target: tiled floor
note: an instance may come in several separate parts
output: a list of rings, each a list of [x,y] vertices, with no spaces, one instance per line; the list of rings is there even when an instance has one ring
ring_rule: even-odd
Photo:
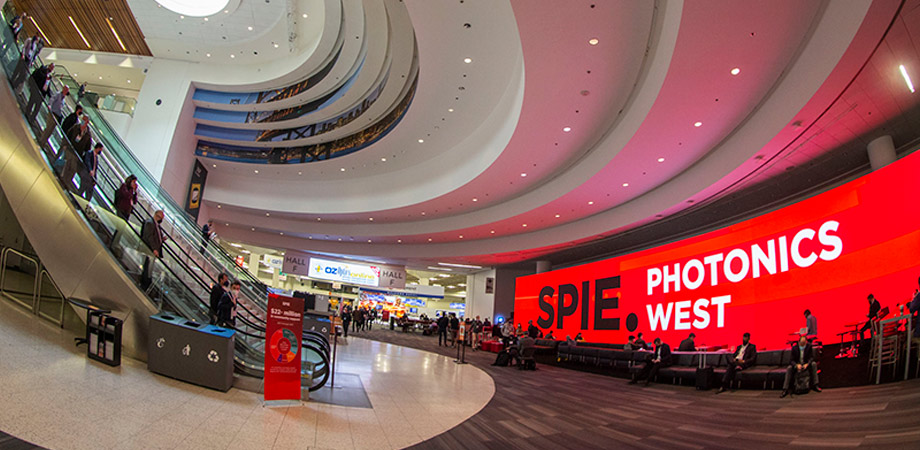
[[[351,337],[349,345],[338,346],[338,371],[359,376],[374,408],[352,408],[309,402],[297,407],[263,408],[258,394],[234,389],[225,394],[149,373],[144,363],[126,359],[120,368],[111,368],[86,359],[84,347],[74,348],[71,335],[0,298],[0,431],[51,449],[149,448],[154,449],[213,449],[322,448],[373,449],[400,448],[416,444],[446,431],[474,415],[490,401],[496,389],[490,376],[472,365],[457,366],[450,358],[399,346]]]

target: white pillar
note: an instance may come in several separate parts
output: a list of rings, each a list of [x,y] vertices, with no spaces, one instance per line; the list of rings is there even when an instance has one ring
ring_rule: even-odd
[[[261,259],[261,255],[257,254],[253,252],[249,254],[248,268],[249,272],[255,277],[258,278],[259,276],[260,263]]]
[[[536,262],[536,273],[548,272],[548,271],[552,270],[551,262],[547,260],[540,260]]]
[[[897,157],[895,147],[891,135],[886,135],[875,139],[867,145],[867,150],[871,167],[873,171],[877,170],[891,163],[896,161]]]

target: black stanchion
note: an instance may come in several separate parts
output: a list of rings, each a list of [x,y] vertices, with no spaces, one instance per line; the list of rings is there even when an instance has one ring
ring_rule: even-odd
[[[465,340],[462,336],[459,340],[458,354],[457,359],[453,361],[458,364],[469,364],[465,360]]]

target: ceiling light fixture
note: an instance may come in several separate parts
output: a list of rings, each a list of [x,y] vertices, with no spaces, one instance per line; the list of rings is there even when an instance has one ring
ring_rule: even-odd
[[[560,218],[561,216],[560,214],[556,214],[555,217],[556,218]]]
[[[248,31],[253,31],[253,27],[251,26],[249,26],[247,27]]]
[[[85,44],[87,48],[92,48],[90,44],[82,32],[77,25],[72,17],[73,16],[68,16],[68,18],[73,26],[76,30]]]
[[[599,42],[597,38],[593,38],[589,40],[588,43],[593,46],[598,44]]]
[[[900,72],[906,83],[911,93],[915,93],[915,89],[909,76],[904,65],[900,65],[899,68]]]
[[[694,127],[700,127],[702,126],[702,122],[698,122],[700,121],[694,123]]]
[[[522,224],[522,227],[527,227],[527,224],[525,223],[526,224]]]
[[[208,21],[210,20],[206,17],[205,16],[204,21],[208,22],[206,21]]]
[[[230,245],[237,248],[241,248],[242,246],[241,244],[235,243],[230,243]]]
[[[463,235],[459,235],[459,239],[463,239]]]
[[[483,267],[482,266],[474,265],[459,264],[453,263],[448,263],[438,262],[439,265],[444,266],[454,267],[461,268],[478,269],[482,269]]]
[[[571,131],[571,127],[564,127],[563,130],[565,132],[569,132]]]
[[[235,54],[230,54],[230,58],[235,58]]]
[[[665,158],[661,157],[656,160],[660,163],[664,162],[665,160]]]
[[[258,174],[259,172],[259,170],[254,170],[254,173]]]
[[[209,57],[210,59],[211,55],[210,53],[206,53],[206,57]]]
[[[521,175],[521,177],[525,177],[528,175],[525,173],[521,173],[520,177]]]
[[[270,216],[270,213],[267,213],[264,215],[269,216]]]
[[[110,20],[107,17],[106,21],[111,31],[115,37],[119,45],[123,51],[127,52],[127,50],[123,42],[114,27]]]
[[[370,216],[369,221],[373,221],[374,220],[372,216],[371,218]]]
[[[388,160],[384,157],[382,157],[381,160],[382,162],[386,162]]]
[[[345,167],[341,168],[340,169],[341,172],[345,172],[347,170],[344,168]]]
[[[738,75],[740,72],[740,68],[736,68],[738,67],[731,69],[730,73],[732,74],[730,75]]]
[[[418,143],[424,143],[424,140],[422,139],[418,139]]]
[[[227,7],[229,0],[156,0],[157,3],[178,14],[188,15],[194,17],[199,17],[210,16],[219,12]]]
[[[467,63],[468,64],[472,62],[472,59],[468,57],[464,59],[464,63]]]
[[[32,16],[27,16],[42,36],[49,47],[53,47],[52,43],[51,42],[43,31],[42,29],[37,23]]]
[[[273,45],[275,48],[279,48],[279,44],[278,43],[274,43]]]
[[[588,204],[589,205],[593,205],[594,203],[593,201],[589,201]]]
[[[428,242],[432,242],[432,238],[428,238]]]
[[[449,112],[454,112],[454,109],[453,108],[449,108],[448,111]]]
[[[495,230],[491,230],[490,233],[491,234],[495,234]]]
[[[478,198],[473,198],[472,201],[474,202],[478,202]]]
[[[629,183],[623,183],[622,186],[624,187],[628,187],[629,185]]]
[[[442,278],[446,278],[452,276],[449,274],[438,274],[437,276]]]
[[[215,168],[216,168],[216,164],[212,164],[212,167]]]
[[[307,13],[303,13],[302,16],[304,18],[308,18],[308,14]]]

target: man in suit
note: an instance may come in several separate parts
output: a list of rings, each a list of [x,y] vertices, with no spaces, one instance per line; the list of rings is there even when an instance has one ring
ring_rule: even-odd
[[[750,333],[743,333],[742,345],[738,347],[734,354],[730,357],[726,372],[723,377],[720,389],[717,393],[721,393],[728,389],[735,377],[736,372],[747,369],[756,363],[756,346],[750,343]]]
[[[671,351],[669,346],[662,342],[659,337],[654,340],[655,349],[651,357],[642,370],[635,374],[629,384],[635,384],[641,379],[646,378],[645,386],[647,386],[652,378],[656,377],[661,367],[667,367],[671,365]]]
[[[152,218],[145,221],[142,226],[141,239],[147,245],[154,257],[158,258],[162,258],[162,249],[165,238],[160,227],[165,215],[162,210],[157,210]],[[141,286],[145,291],[149,286],[152,281],[151,274],[151,260],[149,255],[145,259],[143,270],[141,277]]]
[[[681,342],[679,346],[678,351],[685,352],[692,352],[696,351],[694,342],[695,334],[691,332],[688,337]]]
[[[443,346],[449,346],[448,332],[449,326],[449,319],[447,314],[442,314],[437,321],[439,346],[445,345]]]
[[[224,294],[226,289],[229,289],[229,276],[225,273],[221,273],[218,278],[217,282],[212,286],[209,297],[209,315],[211,324],[217,324],[217,314],[220,301]]]
[[[95,179],[98,166],[99,156],[103,148],[103,143],[96,143],[92,151],[86,153],[83,159],[84,167],[81,176],[80,190],[79,194],[89,201],[92,197],[95,185]]]
[[[875,298],[873,294],[869,294],[867,298],[869,305],[869,312],[867,315],[868,320],[860,330],[860,339],[865,340],[864,333],[867,330],[871,330],[872,325],[873,321],[877,319],[878,314],[881,309],[879,301]]]
[[[813,340],[817,337],[817,320],[815,316],[811,312],[808,308],[804,312],[806,320],[806,334],[809,338]]]
[[[791,352],[791,362],[786,372],[781,399],[790,394],[790,389],[796,375],[801,372],[805,371],[809,371],[811,389],[817,392],[822,391],[818,384],[817,365],[814,359],[813,349],[806,336],[801,336],[798,341],[797,345],[793,346]]]

